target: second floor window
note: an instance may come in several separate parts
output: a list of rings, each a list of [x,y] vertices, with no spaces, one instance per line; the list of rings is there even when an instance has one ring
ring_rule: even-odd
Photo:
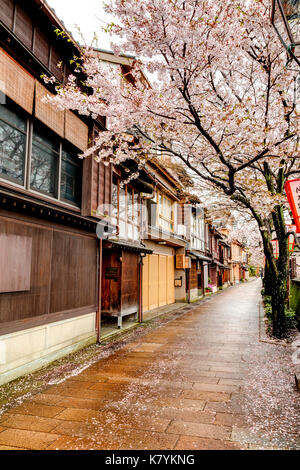
[[[194,208],[192,208],[191,232],[191,238],[192,248],[203,251],[205,250],[205,225],[203,213],[202,213]]]
[[[24,184],[25,174],[26,143],[27,137],[27,119],[21,114],[17,114],[14,108],[9,108],[5,105],[0,105],[0,176],[22,185]]]
[[[34,128],[33,133],[32,142],[31,165],[31,188],[50,195],[54,197],[58,197],[58,186],[57,188],[59,166],[60,150],[60,145],[53,140],[46,137],[46,132],[41,131],[39,128]]]
[[[0,106],[0,177],[13,182],[28,190],[32,190],[70,204],[79,206],[81,202],[82,174],[82,161],[78,157],[79,150],[66,141],[60,138],[46,127],[35,120],[29,118],[7,98],[7,104]]]
[[[138,241],[140,240],[140,213],[139,208],[140,200],[140,196],[138,191],[128,185],[122,185],[120,180],[116,177],[113,178],[112,203],[113,207],[112,212],[113,222],[119,226],[119,234],[120,238]]]
[[[158,214],[158,225],[162,228],[172,232],[174,232],[174,201],[173,201],[161,193],[157,192]]]
[[[76,157],[73,152],[66,150],[63,146],[62,150],[61,165],[61,172],[60,193],[61,199],[67,202],[75,203],[80,204],[81,196],[81,183],[82,167],[81,160]]]

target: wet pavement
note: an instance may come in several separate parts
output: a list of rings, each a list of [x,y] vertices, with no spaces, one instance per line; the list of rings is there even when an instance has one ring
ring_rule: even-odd
[[[146,449],[150,450],[243,449],[300,449],[300,395],[295,386],[289,347],[262,341],[259,313],[260,279],[227,289],[197,305],[184,309],[168,321],[146,332],[90,365],[58,384],[49,385],[40,393],[33,393],[19,405],[6,410],[0,417],[0,449],[64,450],[85,449]]]

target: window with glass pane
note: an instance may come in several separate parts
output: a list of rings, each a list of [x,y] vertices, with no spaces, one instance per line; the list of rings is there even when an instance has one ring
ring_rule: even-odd
[[[59,144],[49,136],[49,133],[38,128],[34,128],[32,145],[31,166],[31,188],[50,195],[57,198],[57,196],[59,157]]]
[[[61,172],[61,199],[73,203],[80,205],[81,198],[82,168],[81,160],[75,155],[63,149],[62,153]]]
[[[113,180],[112,193],[112,217],[115,219],[117,219],[118,215],[118,181],[114,176]]]
[[[139,224],[139,193],[135,191],[134,192],[134,207],[133,216],[135,224]]]
[[[26,142],[27,120],[22,115],[10,108],[9,104],[0,105],[0,177],[6,178],[23,185],[24,183],[25,164],[26,146]]]
[[[133,192],[132,188],[128,187],[127,188],[127,215],[128,221],[132,221],[133,217]]]
[[[175,203],[168,198],[159,194],[158,200],[159,212],[159,225],[163,228],[173,231],[174,229],[174,223],[173,218],[174,220],[173,204]]]

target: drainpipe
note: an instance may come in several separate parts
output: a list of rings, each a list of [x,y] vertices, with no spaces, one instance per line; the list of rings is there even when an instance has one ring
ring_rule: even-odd
[[[138,319],[140,323],[143,321],[143,304],[142,285],[142,281],[143,263],[143,257],[144,259],[147,255],[144,253],[145,254],[140,254],[139,269],[139,308]]]
[[[97,342],[97,344],[101,344],[101,298],[102,278],[102,239],[99,239],[99,244],[98,265],[98,300],[97,304],[96,321]]]

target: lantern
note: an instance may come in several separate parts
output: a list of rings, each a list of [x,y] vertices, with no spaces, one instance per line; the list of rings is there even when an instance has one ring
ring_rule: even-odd
[[[278,240],[276,239],[272,240],[271,243],[273,248],[274,258],[277,259],[279,258],[279,247]]]
[[[296,180],[291,180],[286,182],[285,185],[285,190],[290,207],[292,214],[296,227],[296,232],[300,234],[300,179],[294,179]]]
[[[292,59],[300,66],[300,0],[272,0],[272,5],[271,22],[280,40]]]
[[[295,239],[293,235],[291,233],[288,238],[288,248],[289,252],[293,252],[294,251]]]
[[[295,237],[293,234],[289,234],[288,239],[288,248],[289,252],[293,252],[294,251],[295,241]],[[286,225],[286,228],[287,232],[292,232],[296,234],[296,225]]]

